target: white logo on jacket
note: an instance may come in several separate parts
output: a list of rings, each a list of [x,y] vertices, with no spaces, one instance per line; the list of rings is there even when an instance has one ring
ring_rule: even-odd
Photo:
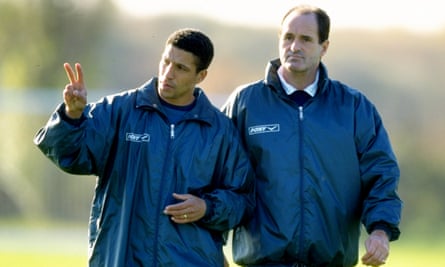
[[[150,135],[147,133],[138,134],[136,133],[126,133],[126,141],[133,142],[149,142],[150,140]]]
[[[248,128],[248,131],[249,135],[261,134],[268,133],[279,132],[280,130],[280,125],[278,124],[269,124],[265,125],[262,125],[252,126]]]

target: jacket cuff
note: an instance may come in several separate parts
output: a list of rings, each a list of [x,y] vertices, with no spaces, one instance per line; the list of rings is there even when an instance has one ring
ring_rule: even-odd
[[[206,198],[203,198],[204,202],[205,200],[206,206],[206,211],[204,217],[202,218],[203,222],[207,222],[208,221],[212,218],[213,214],[213,206],[211,201]]]
[[[387,223],[382,221],[372,224],[368,232],[371,233],[375,230],[383,230],[387,234],[389,241],[393,241],[398,239],[400,234],[400,232],[398,228],[394,227]]]
[[[86,119],[83,113],[80,118],[76,119],[74,119],[67,116],[65,112],[65,106],[64,102],[63,105],[62,103],[57,111],[57,112],[62,120],[70,124],[70,125],[77,126],[75,127],[80,126],[81,123]]]

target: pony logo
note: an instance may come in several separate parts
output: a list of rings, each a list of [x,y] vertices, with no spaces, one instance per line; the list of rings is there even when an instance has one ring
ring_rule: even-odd
[[[136,133],[126,133],[126,141],[133,142],[138,142],[136,143],[145,142],[150,142],[150,135],[147,133],[138,134]]]
[[[252,126],[248,128],[248,131],[249,135],[252,135],[270,133],[279,132],[280,130],[280,125],[278,124],[269,124],[265,125],[262,125]]]

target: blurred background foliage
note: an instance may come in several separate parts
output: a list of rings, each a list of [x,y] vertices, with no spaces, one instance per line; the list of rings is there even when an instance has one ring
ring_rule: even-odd
[[[32,143],[33,136],[46,122],[50,114],[62,100],[61,93],[67,81],[62,65],[65,62],[82,62],[91,101],[97,100],[101,96],[138,86],[157,73],[158,62],[166,39],[173,30],[185,27],[199,28],[211,37],[217,51],[207,79],[202,85],[217,106],[221,105],[229,93],[238,85],[262,78],[267,61],[278,56],[277,29],[234,26],[194,16],[164,16],[145,18],[133,18],[118,12],[109,0],[81,1],[68,0],[12,1],[0,0],[0,214],[0,221],[21,221],[25,222],[64,221],[86,225],[91,199],[94,191],[95,177],[74,176],[63,173],[45,158]],[[425,238],[441,242],[445,233],[445,143],[442,139],[445,132],[444,112],[445,58],[445,31],[430,33],[417,33],[393,29],[379,31],[350,29],[332,29],[330,47],[324,61],[331,76],[361,90],[375,103],[383,117],[401,166],[402,173],[399,191],[405,203],[401,238]]]

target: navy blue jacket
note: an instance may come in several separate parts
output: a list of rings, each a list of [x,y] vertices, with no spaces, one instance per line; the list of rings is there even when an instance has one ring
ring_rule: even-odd
[[[247,156],[240,143],[237,131],[229,119],[212,105],[200,89],[195,89],[196,105],[176,126],[168,123],[156,91],[157,82],[155,78],[140,88],[104,98],[98,102],[87,105],[81,120],[76,123],[70,122],[64,115],[64,105],[60,105],[48,122],[36,135],[34,140],[43,153],[64,171],[74,174],[93,174],[98,176],[90,219],[90,266],[106,267],[155,266],[223,266],[223,233],[239,224],[244,216],[253,210],[254,202],[253,173]],[[198,222],[187,224],[176,224],[162,212],[166,206],[175,202],[172,192],[183,194],[192,194],[204,199],[208,205],[206,215]]]
[[[398,238],[402,203],[397,194],[399,168],[381,119],[374,105],[361,93],[337,81],[329,79],[325,68],[321,63],[317,95],[300,107],[288,97],[281,85],[277,72],[280,63],[276,59],[267,66],[265,79],[237,88],[223,108],[239,130],[256,173],[256,205],[255,215],[250,221],[234,230],[233,255],[238,264],[245,265],[278,264],[275,266],[289,266],[296,262],[316,264],[316,266],[354,266],[358,259],[358,245],[361,220],[368,231],[383,226],[393,240]]]

